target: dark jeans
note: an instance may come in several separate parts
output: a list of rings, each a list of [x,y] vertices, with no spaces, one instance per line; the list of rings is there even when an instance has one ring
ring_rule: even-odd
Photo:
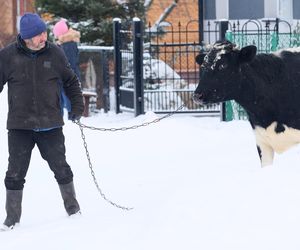
[[[9,162],[8,169],[6,173],[5,182],[6,189],[11,190],[22,190],[24,187],[25,179],[28,169],[31,157],[32,150],[36,144],[43,159],[47,161],[50,168],[53,172],[56,180],[59,184],[67,184],[73,181],[73,174],[70,167],[66,161],[65,152],[64,136],[61,128],[59,128],[41,132],[36,132],[29,130],[8,130]]]

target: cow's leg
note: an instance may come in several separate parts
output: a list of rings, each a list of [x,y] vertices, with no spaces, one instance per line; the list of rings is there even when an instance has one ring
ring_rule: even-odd
[[[261,166],[264,167],[273,164],[274,152],[273,148],[263,143],[259,143],[258,145],[257,143],[257,147],[261,162]]]
[[[254,130],[255,137],[256,139],[256,143],[257,147],[261,162],[261,166],[263,167],[274,164],[273,163],[274,154],[274,150],[271,146],[268,141],[268,137],[267,132],[266,130],[260,127],[256,127]]]

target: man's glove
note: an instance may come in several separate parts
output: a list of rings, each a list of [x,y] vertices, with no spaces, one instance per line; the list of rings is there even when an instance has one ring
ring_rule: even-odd
[[[74,122],[75,121],[79,121],[81,117],[82,116],[77,114],[70,112],[68,114],[68,119]]]

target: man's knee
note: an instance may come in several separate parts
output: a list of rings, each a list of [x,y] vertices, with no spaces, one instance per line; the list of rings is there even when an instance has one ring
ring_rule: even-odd
[[[58,184],[63,185],[71,183],[73,180],[73,174],[65,177],[55,177]]]
[[[5,182],[5,186],[7,190],[23,190],[25,182],[25,181],[23,178],[22,180],[11,177],[5,177],[4,184]]]

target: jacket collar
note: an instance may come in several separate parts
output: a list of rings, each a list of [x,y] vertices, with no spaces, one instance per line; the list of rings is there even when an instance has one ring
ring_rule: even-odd
[[[36,51],[30,50],[30,49],[26,47],[25,41],[21,38],[20,33],[17,37],[16,41],[16,45],[19,50],[25,54],[32,57],[36,56],[42,53],[49,48],[49,43],[46,41],[45,47],[40,50]]]

